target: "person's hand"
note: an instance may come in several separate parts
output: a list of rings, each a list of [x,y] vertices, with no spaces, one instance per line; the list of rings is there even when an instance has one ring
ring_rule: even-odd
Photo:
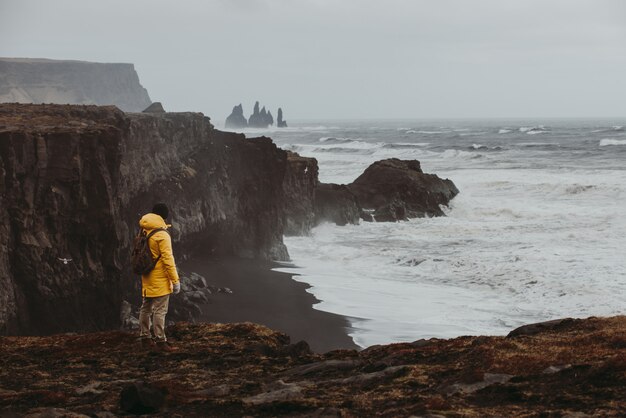
[[[174,294],[178,294],[180,292],[181,288],[180,282],[177,282],[173,284],[173,292]]]

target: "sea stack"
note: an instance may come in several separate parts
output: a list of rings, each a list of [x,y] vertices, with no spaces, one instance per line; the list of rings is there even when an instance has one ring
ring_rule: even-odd
[[[278,108],[277,119],[277,127],[279,128],[283,128],[288,127],[287,124],[286,120],[283,120],[283,113],[282,108]]]
[[[239,129],[248,127],[248,123],[243,113],[242,103],[238,105],[233,107],[231,114],[226,118],[225,127],[228,129]]]
[[[248,126],[255,128],[266,128],[271,125],[273,125],[273,117],[270,112],[269,114],[264,106],[260,111],[259,108],[259,104],[258,100],[255,104],[253,112],[248,121]]]

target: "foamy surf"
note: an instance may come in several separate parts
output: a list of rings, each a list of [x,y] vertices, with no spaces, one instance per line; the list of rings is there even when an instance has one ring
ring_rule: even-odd
[[[610,315],[622,313],[626,302],[626,263],[620,253],[626,246],[626,220],[621,216],[626,203],[626,151],[624,133],[607,126],[612,133],[593,133],[591,128],[550,125],[550,135],[542,135],[540,141],[528,142],[527,132],[533,128],[548,132],[544,126],[530,123],[502,136],[496,123],[445,128],[416,125],[410,137],[393,125],[376,122],[377,130],[351,128],[333,134],[339,138],[359,137],[367,153],[347,153],[342,143],[320,148],[322,134],[312,133],[296,142],[289,133],[276,138],[279,145],[295,147],[302,155],[318,158],[321,182],[350,183],[372,162],[385,158],[419,159],[424,170],[455,181],[461,192],[446,210],[448,217],[341,227],[325,224],[315,228],[310,236],[284,238],[297,269],[289,270],[300,275],[296,279],[313,285],[309,290],[321,301],[315,308],[349,316],[355,341],[362,346],[432,337],[452,337],[471,334],[503,334],[522,324],[568,316]],[[480,142],[457,135],[459,128],[481,133]],[[420,133],[438,130],[450,132],[435,135]]]
[[[600,147],[611,146],[617,146],[626,145],[626,138],[625,140],[607,139],[602,139],[599,144]]]

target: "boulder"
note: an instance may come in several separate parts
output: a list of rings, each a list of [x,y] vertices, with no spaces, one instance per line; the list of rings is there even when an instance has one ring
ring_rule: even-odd
[[[525,325],[517,328],[510,332],[506,338],[510,338],[522,336],[530,336],[546,332],[560,331],[575,324],[579,320],[571,318],[562,318],[564,319],[559,319]]]
[[[243,112],[242,104],[233,107],[231,114],[226,118],[225,125],[226,129],[236,129],[247,128],[248,124]]]
[[[165,397],[163,392],[159,389],[150,384],[139,381],[126,386],[122,390],[120,396],[120,407],[124,412],[134,414],[148,414],[157,412],[164,402]]]
[[[352,183],[347,186],[351,193],[355,195],[361,207],[364,211],[362,218],[367,221],[394,221],[405,220],[409,218],[444,215],[440,205],[448,205],[449,201],[460,192],[451,180],[444,180],[433,174],[424,174],[418,160],[402,160],[394,158],[375,162],[371,165]]]

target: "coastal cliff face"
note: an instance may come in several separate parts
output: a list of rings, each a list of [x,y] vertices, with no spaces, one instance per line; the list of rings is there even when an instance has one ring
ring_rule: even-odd
[[[44,105],[0,105],[0,287],[0,333],[42,333],[110,328],[119,325],[119,309],[122,299],[138,286],[138,279],[130,273],[128,263],[129,246],[137,229],[136,220],[158,200],[167,202],[171,209],[175,250],[179,260],[194,256],[233,255],[242,257],[268,259],[287,259],[288,255],[282,240],[284,219],[283,182],[287,168],[287,154],[266,138],[247,139],[242,135],[224,133],[214,129],[208,118],[196,113],[126,114],[112,107]]]
[[[43,337],[4,337],[0,341],[0,414],[39,417],[62,416],[84,417],[150,413],[154,416],[357,417],[379,416],[384,417],[623,417],[626,406],[626,316],[609,318],[569,319],[523,327],[505,337],[469,336],[447,340],[433,339],[370,347],[360,352],[353,350],[337,350],[313,355],[305,342],[291,344],[288,336],[254,324],[179,324],[167,330],[170,340],[180,349],[174,353],[150,353],[138,349],[135,335],[121,332]]]
[[[318,169],[317,160],[313,158],[303,157],[296,153],[287,151],[288,159],[287,170],[283,184],[285,207],[285,235],[304,235],[308,234],[313,226],[315,226],[315,216],[314,209],[318,180]]]
[[[79,104],[114,105],[125,111],[138,112],[152,104],[146,89],[141,86],[138,76],[132,64],[116,63],[95,63],[91,62],[37,59],[0,58],[0,102]]]

